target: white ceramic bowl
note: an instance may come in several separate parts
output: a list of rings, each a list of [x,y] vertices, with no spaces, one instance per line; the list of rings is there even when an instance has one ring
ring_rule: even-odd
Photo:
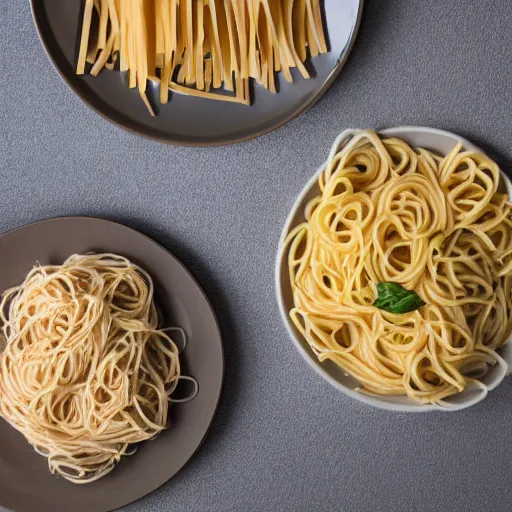
[[[512,337],[499,353],[507,364],[493,366],[483,380],[485,388],[470,386],[462,392],[447,399],[446,406],[422,404],[405,396],[372,396],[358,392],[360,384],[331,361],[320,362],[289,318],[288,313],[293,306],[292,294],[288,276],[287,253],[284,247],[284,242],[289,231],[304,220],[304,208],[309,200],[319,194],[317,181],[326,164],[323,164],[305,186],[292,207],[283,229],[279,244],[275,273],[277,298],[282,318],[293,341],[300,353],[315,371],[340,391],[362,402],[387,410],[411,412],[423,412],[435,410],[454,411],[471,406],[485,398],[487,392],[495,388],[512,369]],[[458,135],[442,130],[423,127],[405,126],[381,130],[379,134],[401,138],[413,146],[423,147],[441,155],[447,154],[457,142],[461,142],[465,149],[482,152],[478,147]],[[359,130],[346,130],[339,135],[332,148],[331,155],[339,151]],[[512,182],[502,171],[502,186],[512,199]]]

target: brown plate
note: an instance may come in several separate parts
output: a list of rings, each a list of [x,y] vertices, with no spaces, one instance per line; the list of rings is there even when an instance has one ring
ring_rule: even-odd
[[[227,103],[173,94],[170,103],[162,107],[158,102],[158,86],[150,84],[148,94],[153,105],[157,107],[158,117],[151,118],[137,92],[128,88],[120,72],[103,71],[97,79],[89,75],[77,76],[75,72],[80,37],[82,0],[31,0],[33,16],[42,42],[56,69],[80,98],[100,114],[129,131],[163,142],[186,145],[217,145],[237,142],[253,138],[274,130],[312,106],[323,94],[332,83],[341,70],[355,41],[364,0],[323,0],[326,25],[330,52],[307,63],[313,78],[305,80],[294,74],[294,84],[289,84],[278,76],[279,94],[273,95],[259,86],[254,86],[253,103],[250,107],[232,103]]]
[[[171,428],[161,434],[154,440],[142,443],[136,454],[123,460],[113,472],[98,481],[85,485],[76,485],[50,474],[46,460],[34,451],[21,434],[0,418],[0,505],[18,512],[101,512],[116,509],[149,493],[171,478],[193,455],[201,444],[212,422],[220,397],[224,368],[221,338],[217,322],[208,300],[192,276],[174,256],[151,239],[125,226],[100,219],[75,217],[48,220],[25,226],[0,236],[0,292],[21,282],[35,263],[60,264],[73,253],[96,252],[112,252],[125,256],[149,272],[155,283],[155,296],[167,324],[183,327],[187,335],[187,346],[183,354],[184,371],[198,380],[199,394],[190,402],[171,407]]]

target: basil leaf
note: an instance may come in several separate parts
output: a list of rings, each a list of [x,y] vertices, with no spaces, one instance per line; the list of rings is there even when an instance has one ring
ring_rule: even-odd
[[[387,282],[381,282],[377,284],[377,288],[378,296],[372,305],[378,308],[395,314],[404,314],[416,310],[425,305],[425,302],[413,291],[407,290],[397,283]]]

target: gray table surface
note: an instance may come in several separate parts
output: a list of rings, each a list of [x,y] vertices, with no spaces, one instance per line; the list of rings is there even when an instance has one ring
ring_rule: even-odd
[[[202,449],[177,476],[153,494],[123,509],[130,512],[311,511],[395,512],[399,511],[506,512],[512,511],[512,377],[507,380],[482,403],[458,414],[395,414],[377,410],[343,396],[313,372],[295,350],[281,322],[274,295],[273,270],[278,237],[289,208],[306,180],[325,158],[333,138],[346,127],[385,127],[407,124],[429,125],[460,133],[486,148],[507,170],[512,159],[512,36],[512,2],[505,0],[368,0],[358,40],[345,70],[325,97],[310,111],[273,134],[240,145],[210,149],[167,147],[126,133],[89,110],[54,72],[40,45],[31,19],[28,1],[1,2],[0,23],[0,233],[36,220],[63,215],[92,215],[116,220],[145,232],[173,251],[191,270],[212,301],[223,332],[226,356],[225,392],[211,431]]]

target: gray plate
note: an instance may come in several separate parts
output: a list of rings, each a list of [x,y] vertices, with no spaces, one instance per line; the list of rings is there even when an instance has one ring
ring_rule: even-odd
[[[0,236],[0,294],[7,288],[20,283],[35,263],[48,264],[60,264],[71,254],[91,251],[116,253],[127,257],[148,271],[155,283],[155,296],[166,323],[182,327],[187,335],[187,345],[182,357],[184,372],[195,377],[199,385],[198,395],[188,403],[174,405],[171,409],[171,428],[162,433],[155,439],[141,444],[136,454],[121,461],[117,468],[102,479],[86,485],[76,485],[50,474],[46,459],[35,452],[21,434],[0,418],[0,505],[17,512],[104,512],[118,508],[151,492],[170,478],[189,460],[201,444],[211,424],[219,402],[224,370],[223,353],[220,332],[213,312],[202,290],[182,264],[170,253],[151,239],[125,226],[100,219],[71,217],[53,219],[28,225]]]
[[[259,86],[254,86],[253,103],[250,107],[173,94],[170,103],[161,107],[158,102],[158,87],[150,84],[148,94],[153,105],[157,106],[158,118],[151,118],[137,92],[128,88],[119,72],[103,71],[97,79],[88,75],[78,77],[75,72],[81,26],[82,0],[31,0],[33,15],[41,40],[56,69],[80,98],[100,114],[129,131],[163,142],[185,145],[221,145],[250,139],[274,130],[312,106],[323,94],[332,83],[343,67],[356,37],[362,10],[363,0],[323,0],[330,52],[312,60],[308,66],[314,78],[306,81],[294,73],[294,84],[289,84],[278,76],[279,94],[273,95]]]

